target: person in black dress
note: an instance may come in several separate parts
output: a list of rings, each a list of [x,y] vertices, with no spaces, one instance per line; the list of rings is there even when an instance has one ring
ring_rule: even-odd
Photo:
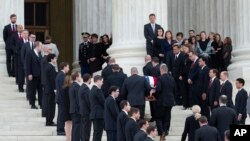
[[[101,59],[102,51],[101,45],[102,44],[98,43],[98,35],[96,34],[92,34],[91,36],[92,42],[93,46],[92,44],[90,58],[89,60],[91,61],[89,62],[90,68],[90,74],[92,74],[102,69],[102,57]]]
[[[166,42],[163,36],[164,36],[164,30],[163,28],[159,28],[157,31],[157,38],[154,39],[154,43],[153,48],[154,46],[153,56],[151,57],[158,57],[161,63],[164,59],[165,55],[164,56]]]
[[[107,50],[111,45],[111,43],[108,35],[106,34],[101,37],[103,37],[102,48],[102,53],[101,58],[102,56],[103,60],[102,64],[106,61],[109,56],[108,52],[107,54]]]
[[[217,33],[215,35],[215,42],[216,42],[218,46],[216,52],[216,58],[217,66],[216,66],[219,71],[220,72],[222,68],[223,57],[222,56],[223,42],[221,39],[221,35]]]
[[[64,81],[63,89],[64,101],[64,111],[63,109],[64,114],[63,115],[65,123],[65,130],[67,141],[71,141],[71,135],[72,125],[72,121],[71,117],[69,113],[70,104],[69,97],[69,88],[71,84],[71,77],[68,75],[66,75]]]
[[[170,61],[169,63],[172,53],[173,55],[172,50],[173,43],[174,44],[177,42],[173,40],[173,36],[172,31],[169,30],[165,32],[165,41],[166,45],[164,51],[165,58],[163,62],[163,63],[167,64],[168,68],[169,66],[169,65]]]
[[[198,120],[201,116],[200,111],[201,113],[201,109],[198,105],[194,105],[192,108],[193,115],[190,116],[186,118],[184,129],[182,136],[181,141],[185,141],[186,139],[187,134],[188,136],[188,141],[194,141],[194,138],[196,129],[200,128]]]
[[[227,68],[230,64],[231,59],[232,45],[232,41],[230,37],[226,37],[224,40],[224,45],[222,50],[223,62],[223,66],[222,70],[225,71],[227,71]]]

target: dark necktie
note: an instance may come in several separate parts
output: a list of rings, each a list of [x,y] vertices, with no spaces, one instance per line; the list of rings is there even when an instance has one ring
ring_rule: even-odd
[[[178,58],[177,55],[175,55],[175,62]]]
[[[220,88],[220,93],[222,91],[222,87],[223,88],[225,83],[223,82]]]
[[[15,29],[15,25],[13,23],[12,27],[12,31],[15,32],[16,30]]]
[[[211,87],[213,80],[212,82],[212,78],[209,83],[209,89]]]
[[[34,43],[32,41],[32,51],[34,48]]]

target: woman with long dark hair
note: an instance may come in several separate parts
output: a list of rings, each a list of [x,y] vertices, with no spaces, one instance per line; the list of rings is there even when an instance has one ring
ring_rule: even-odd
[[[158,57],[161,63],[164,59],[165,55],[165,47],[166,45],[164,37],[164,30],[163,28],[159,28],[158,30],[157,28],[157,34],[156,32],[157,36],[156,39],[154,41],[154,47],[153,45],[154,49],[152,58],[153,57]]]
[[[217,67],[220,72],[221,70],[223,65],[222,61],[223,62],[222,50],[223,48],[223,41],[221,39],[221,35],[217,33],[215,35],[215,41],[217,44],[218,45],[216,54],[217,62]]]
[[[222,67],[223,65],[222,71],[226,71],[228,66],[230,65],[231,58],[232,46],[232,41],[230,37],[226,37],[224,40],[224,45],[222,51],[223,60],[223,64]]]

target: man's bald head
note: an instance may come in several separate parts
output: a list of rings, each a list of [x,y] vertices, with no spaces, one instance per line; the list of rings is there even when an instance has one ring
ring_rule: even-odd
[[[138,74],[138,71],[136,67],[132,67],[131,70],[131,75]]]

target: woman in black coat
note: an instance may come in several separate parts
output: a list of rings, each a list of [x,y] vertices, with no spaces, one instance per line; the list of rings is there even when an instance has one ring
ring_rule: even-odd
[[[200,112],[201,110],[201,109],[198,105],[194,105],[192,108],[193,115],[190,116],[186,118],[186,120],[184,130],[182,136],[181,141],[185,141],[186,139],[187,133],[188,135],[188,141],[194,141],[195,133],[196,129],[200,128],[200,126],[198,120],[201,116]]]
[[[70,104],[69,97],[69,88],[71,84],[71,78],[68,74],[67,76],[65,76],[63,89],[64,103],[64,108],[63,113],[64,111],[64,117],[63,115],[65,122],[65,129],[66,137],[66,141],[71,141],[71,135],[72,125],[72,121],[71,117],[69,113]]]

